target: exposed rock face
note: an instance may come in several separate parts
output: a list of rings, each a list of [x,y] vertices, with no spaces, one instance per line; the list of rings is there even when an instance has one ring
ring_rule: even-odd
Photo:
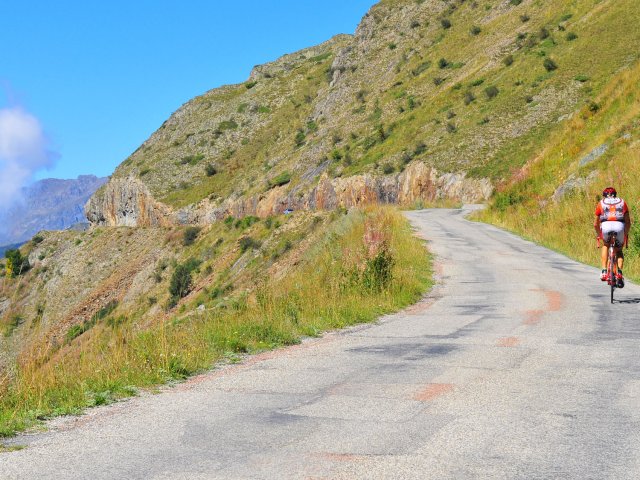
[[[113,179],[90,199],[85,206],[86,217],[93,225],[120,226],[158,226],[170,223],[169,218],[169,209],[153,199],[147,187],[139,180],[133,177]]]
[[[91,175],[84,175],[74,179],[43,179],[22,190],[20,199],[7,212],[0,212],[0,221],[2,225],[0,229],[0,245],[25,242],[40,230],[64,230],[79,222],[86,222],[83,210],[83,206],[91,195],[106,182],[108,178],[101,178]]]
[[[488,200],[494,188],[487,179],[466,178],[465,173],[450,173],[439,175],[436,170],[423,163],[411,163],[404,172],[395,175],[377,176],[366,174],[343,178],[330,179],[326,173],[321,176],[317,186],[305,193],[295,189],[291,191],[286,186],[276,187],[262,194],[245,197],[229,198],[218,204],[207,199],[176,211],[154,200],[144,185],[136,178],[120,179],[111,182],[86,205],[87,216],[93,224],[115,226],[154,226],[176,224],[205,224],[220,220],[230,215],[239,218],[249,215],[264,217],[283,213],[286,209],[303,210],[326,210],[341,207],[347,208],[379,202],[408,206],[421,201],[428,202],[440,199],[453,199],[468,203]]]

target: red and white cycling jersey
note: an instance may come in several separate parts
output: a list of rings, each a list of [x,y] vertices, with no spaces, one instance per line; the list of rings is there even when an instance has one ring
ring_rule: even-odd
[[[626,203],[623,199],[615,197],[616,198],[608,197],[600,201],[597,206],[595,211],[595,215],[598,216],[601,222],[612,221],[624,222],[625,214],[629,211]]]

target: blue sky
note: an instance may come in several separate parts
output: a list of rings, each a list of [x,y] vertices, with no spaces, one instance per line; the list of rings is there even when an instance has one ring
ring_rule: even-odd
[[[215,87],[245,81],[253,66],[273,60],[284,54],[320,43],[339,33],[353,33],[361,18],[376,1],[370,0],[277,1],[271,2],[248,0],[237,2],[193,0],[178,1],[122,0],[96,1],[62,0],[58,1],[0,0],[0,114],[6,113],[4,126],[14,121],[28,128],[29,134],[21,137],[30,147],[5,149],[4,155],[21,165],[28,164],[25,183],[31,178],[73,178],[80,174],[108,175],[182,104],[191,98]],[[0,177],[0,185],[9,180],[2,156],[8,133],[0,131]],[[35,144],[43,152],[37,161],[24,160]]]

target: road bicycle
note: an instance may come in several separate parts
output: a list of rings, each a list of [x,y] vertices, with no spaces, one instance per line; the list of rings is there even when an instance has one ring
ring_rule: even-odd
[[[615,232],[611,232],[608,244],[608,251],[607,274],[607,283],[610,288],[610,299],[611,303],[614,303],[614,292],[616,288],[618,288],[617,272],[618,272],[617,262],[618,256],[615,249],[616,239],[617,236]]]

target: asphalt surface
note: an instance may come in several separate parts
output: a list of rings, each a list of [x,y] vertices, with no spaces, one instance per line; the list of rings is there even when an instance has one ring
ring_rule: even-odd
[[[250,358],[242,364],[218,369],[156,395],[147,395],[54,422],[49,432],[18,436],[10,442],[27,448],[0,454],[0,479],[456,479],[640,479],[640,288],[631,284],[616,293],[619,301],[610,305],[607,287],[599,281],[598,271],[490,226],[466,221],[461,210],[427,210],[406,213],[436,256],[438,284],[425,300],[401,313],[385,317],[376,324],[335,332],[290,348]]]

